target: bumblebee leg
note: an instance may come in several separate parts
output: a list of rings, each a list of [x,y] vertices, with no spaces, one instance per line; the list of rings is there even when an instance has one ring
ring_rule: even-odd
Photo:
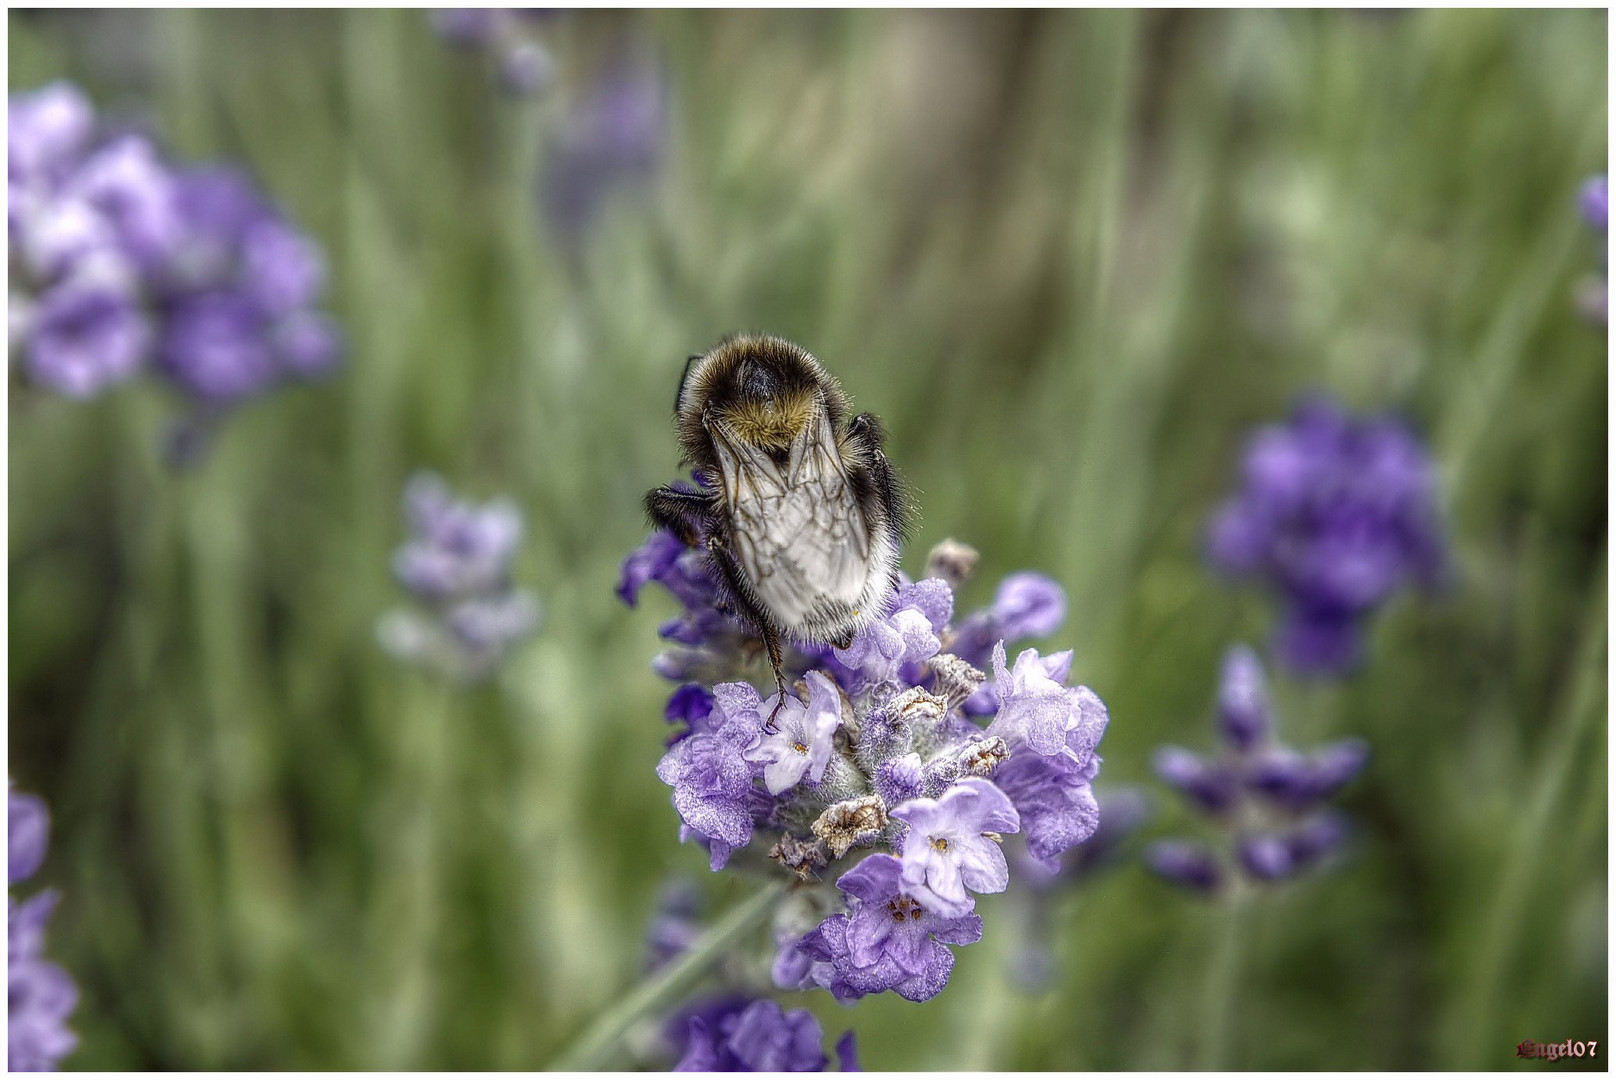
[[[689,546],[695,546],[702,532],[712,533],[711,523],[716,511],[715,496],[707,493],[686,491],[669,486],[661,486],[646,493],[644,504],[648,517],[655,526],[672,532]]]
[[[778,693],[776,703],[765,724],[765,729],[772,732],[776,730],[775,720],[782,708],[786,699],[786,682],[783,675],[783,657],[778,635],[773,626],[765,623],[763,627],[763,637],[775,679]]]
[[[907,504],[903,492],[883,450],[884,432],[878,417],[871,413],[862,413],[849,420],[846,439],[849,448],[867,464],[853,475],[854,487],[862,508],[870,519],[882,520],[895,541],[901,541],[908,525],[905,513]],[[897,580],[894,572],[894,586]]]
[[[775,730],[774,720],[784,703],[787,686],[783,673],[783,658],[779,632],[771,619],[748,599],[744,576],[734,557],[715,535],[709,535],[708,548],[719,568],[729,595],[727,599],[736,613],[758,633],[766,648],[779,695],[779,699],[764,725],[770,731]]]
[[[880,451],[884,443],[884,433],[879,418],[872,413],[866,412],[855,416],[848,422],[847,439],[872,453]]]

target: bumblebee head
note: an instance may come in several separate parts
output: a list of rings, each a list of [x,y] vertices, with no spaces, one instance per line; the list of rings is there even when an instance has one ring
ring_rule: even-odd
[[[816,421],[822,409],[828,411],[832,430],[839,430],[848,405],[837,382],[807,350],[781,339],[762,335],[732,337],[688,364],[676,408],[681,444],[689,460],[698,466],[710,463],[711,449],[710,423],[721,422],[736,437],[772,455],[784,455],[804,428]]]

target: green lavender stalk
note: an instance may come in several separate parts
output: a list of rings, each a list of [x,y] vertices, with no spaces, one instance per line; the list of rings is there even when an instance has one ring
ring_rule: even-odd
[[[638,1020],[668,1008],[703,975],[717,964],[739,940],[762,926],[774,910],[775,903],[788,889],[790,882],[776,880],[733,908],[684,953],[626,995],[620,1003],[599,1015],[591,1025],[547,1066],[553,1071],[587,1071],[601,1069],[612,1063],[621,1039]]]

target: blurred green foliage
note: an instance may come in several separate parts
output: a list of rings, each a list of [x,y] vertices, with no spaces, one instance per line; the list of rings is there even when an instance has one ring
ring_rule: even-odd
[[[1157,742],[1202,742],[1220,651],[1265,634],[1271,606],[1213,581],[1199,561],[1200,523],[1231,480],[1242,435],[1312,386],[1413,417],[1441,461],[1459,574],[1449,595],[1400,601],[1377,622],[1368,669],[1340,688],[1278,686],[1283,729],[1298,742],[1363,733],[1376,758],[1345,801],[1362,828],[1350,863],[1266,901],[1238,991],[1230,1065],[1253,1068],[1510,1068],[1517,1041],[1598,1038],[1606,1055],[1606,344],[1570,299],[1596,250],[1574,214],[1576,186],[1606,160],[1604,12],[575,13],[542,24],[560,82],[535,102],[501,98],[485,64],[436,40],[424,12],[10,13],[11,86],[75,78],[114,116],[147,120],[179,157],[240,159],[327,249],[350,356],[341,376],[243,409],[202,468],[171,475],[155,451],[168,402],[147,387],[71,404],[14,380],[10,394],[10,773],[54,808],[53,851],[41,879],[64,890],[50,949],[81,982],[76,1068],[537,1068],[637,978],[656,887],[672,872],[696,876],[719,912],[747,889],[706,871],[655,779],[666,687],[648,670],[665,597],[628,611],[611,594],[620,557],[644,536],[639,495],[676,475],[669,407],[684,356],[737,329],[768,329],[813,349],[890,428],[890,449],[922,508],[907,568],[948,535],[984,553],[965,606],[984,603],[1003,572],[1038,567],[1068,587],[1077,675],[1110,703],[1104,780],[1142,781]],[[1016,932],[1008,897],[982,899],[988,937],[960,954],[952,986],[926,1007],[883,996],[848,1010],[806,994],[831,1036],[852,1025],[871,1068],[1173,1068],[1191,1062],[1215,913],[1126,866],[1062,902],[1055,989],[1024,997],[1004,977]],[[379,654],[371,625],[396,596],[388,569],[404,478],[432,466],[471,494],[512,493],[529,514],[520,578],[545,596],[546,625],[492,686],[449,694]],[[667,162],[656,185],[615,199],[574,250],[536,212],[534,180],[569,103],[615,42],[651,45],[665,60],[672,97]]]

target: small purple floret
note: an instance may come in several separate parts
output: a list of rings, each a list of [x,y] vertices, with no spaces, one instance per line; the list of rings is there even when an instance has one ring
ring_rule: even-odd
[[[689,1036],[685,1052],[674,1071],[743,1071],[776,1072],[821,1071],[828,1061],[821,1048],[823,1034],[817,1018],[805,1008],[784,1013],[775,1001],[763,999],[752,1002],[738,1013],[724,1017],[715,1024],[700,1016],[690,1018]]]
[[[991,782],[978,777],[961,778],[938,799],[915,799],[891,809],[890,815],[910,826],[902,845],[903,884],[906,891],[926,908],[946,917],[962,917],[975,906],[968,892],[991,893],[1003,891],[1008,883],[1008,867],[999,842],[987,834],[1018,833],[1021,819],[1009,798]]]
[[[1180,841],[1161,841],[1150,846],[1146,851],[1145,862],[1152,871],[1169,882],[1198,891],[1211,891],[1217,887],[1222,877],[1217,861],[1211,850],[1204,845]]]

